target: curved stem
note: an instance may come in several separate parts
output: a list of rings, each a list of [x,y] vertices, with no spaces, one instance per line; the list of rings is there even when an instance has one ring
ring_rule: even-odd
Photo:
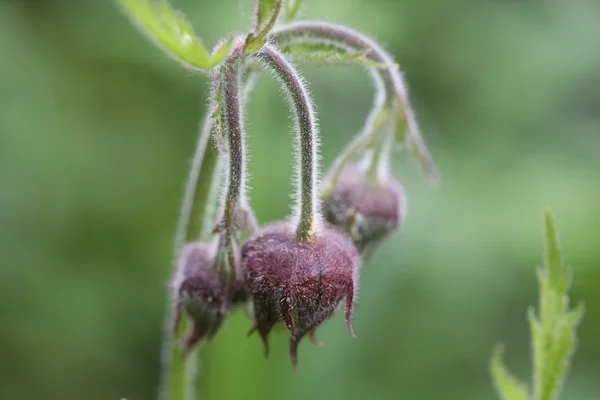
[[[210,141],[214,126],[214,121],[210,116],[210,111],[205,117],[198,140],[197,146],[185,191],[183,204],[175,240],[175,253],[177,254],[186,243],[202,239],[206,237],[205,227],[214,223],[210,218],[212,206],[209,194],[214,182],[220,174],[217,167],[218,154],[210,149]],[[183,350],[177,344],[184,336],[189,326],[189,319],[186,314],[182,316],[177,332],[173,332],[175,313],[174,300],[168,299],[164,328],[162,355],[162,368],[160,380],[159,399],[164,400],[176,400],[192,398],[194,393],[195,365],[195,356],[184,357]]]
[[[391,155],[394,143],[393,130],[385,128],[382,134],[382,138],[374,149],[373,156],[373,161],[370,169],[368,173],[373,181],[381,182],[382,183],[388,181],[390,176]]]
[[[214,175],[218,172],[216,168],[218,156],[215,151],[208,151],[214,124],[209,112],[205,117],[201,130],[186,187],[179,221],[175,241],[176,252],[178,252],[185,243],[191,242],[199,239],[202,234],[203,227],[206,223],[206,219],[207,211],[211,206],[207,195],[210,191]]]
[[[371,74],[375,77],[378,90],[374,108],[370,115],[369,120],[375,117],[381,110],[380,99],[394,108],[398,108],[401,115],[406,124],[408,133],[407,143],[413,147],[423,167],[432,181],[439,180],[436,167],[422,138],[408,95],[408,90],[403,78],[395,63],[394,59],[375,41],[362,33],[347,27],[324,22],[299,22],[286,25],[275,30],[272,34],[276,42],[282,45],[306,42],[311,43],[325,43],[339,47],[344,50],[367,51],[367,57],[373,61],[390,67],[382,69],[370,67]],[[358,141],[354,141],[345,152],[355,152],[362,143]],[[404,132],[398,132],[399,135],[404,135]]]
[[[277,49],[270,45],[265,45],[262,50],[258,53],[259,57],[276,75],[281,80],[289,94],[290,101],[296,120],[298,139],[300,149],[299,172],[300,177],[297,183],[296,204],[299,220],[296,233],[299,240],[309,240],[313,238],[316,232],[320,219],[317,196],[318,166],[318,130],[312,103],[301,77],[295,69]]]
[[[218,215],[220,211],[219,206],[222,187],[222,178],[225,174],[228,158],[226,153],[217,154],[217,159],[212,181],[208,193],[205,194],[207,201],[206,214],[204,219],[200,236],[203,240],[211,238],[215,228],[215,226],[219,218]]]
[[[239,65],[243,50],[243,41],[238,41],[235,45],[230,57],[222,67],[221,80],[223,91],[221,111],[224,115],[225,128],[229,152],[229,169],[227,179],[227,188],[224,201],[223,220],[223,228],[227,237],[235,234],[240,204],[244,200],[245,179],[245,152],[243,126],[243,114],[240,96],[240,70]]]
[[[359,155],[362,150],[373,146],[377,147],[377,139],[384,140],[378,136],[391,117],[389,107],[382,106],[374,109],[367,120],[363,129],[346,147],[334,162],[326,176],[321,194],[321,198],[326,198],[331,194],[340,175],[345,165]]]

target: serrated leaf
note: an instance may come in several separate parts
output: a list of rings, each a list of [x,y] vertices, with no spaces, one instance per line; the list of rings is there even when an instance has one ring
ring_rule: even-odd
[[[529,390],[527,385],[519,381],[511,375],[504,364],[502,357],[503,353],[503,347],[498,345],[494,349],[491,361],[491,372],[498,394],[502,400],[529,400]]]
[[[568,285],[570,271],[563,263],[554,219],[550,210],[545,210],[545,226],[544,267],[538,268],[539,298],[539,317],[534,316],[533,310],[529,312],[529,320],[532,337],[534,374],[534,398],[539,399],[555,399],[568,372],[570,361],[576,347],[576,329],[583,316],[584,310],[582,304],[573,310],[569,310]]]
[[[575,308],[570,311],[569,312],[567,316],[569,322],[573,328],[577,328],[583,319],[585,312],[585,307],[584,303],[579,303],[576,308]]]
[[[563,264],[562,256],[560,248],[558,234],[556,230],[554,218],[550,210],[545,210],[545,242],[544,259],[549,281],[556,291],[561,292],[561,293],[567,290],[569,284],[570,272],[567,267]]]
[[[272,8],[269,6],[270,2],[262,0],[259,0],[258,10],[257,25],[253,31],[247,35],[244,50],[245,54],[256,52],[260,50],[266,42],[266,37],[275,25],[279,16],[282,6],[282,0],[276,0],[274,5]],[[269,3],[264,6],[264,10],[270,10],[269,16],[263,23],[259,23],[261,6],[264,3]]]
[[[190,23],[182,13],[172,8],[166,0],[117,0],[118,4],[122,7],[133,23],[141,29],[149,38],[170,55],[188,67],[201,70],[210,70],[213,65],[210,55],[200,38],[197,37]]]
[[[288,22],[292,21],[296,16],[299,11],[302,4],[303,0],[286,0],[285,5],[285,21]]]
[[[550,272],[558,273],[560,271],[562,264],[562,259],[558,242],[558,236],[556,230],[554,218],[550,210],[546,208],[545,213],[545,263]]]

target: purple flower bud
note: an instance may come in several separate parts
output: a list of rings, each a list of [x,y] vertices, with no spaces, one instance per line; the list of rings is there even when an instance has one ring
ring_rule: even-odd
[[[180,255],[177,272],[171,286],[174,292],[176,310],[174,329],[178,329],[182,311],[186,312],[191,318],[193,325],[183,343],[185,355],[199,341],[204,338],[210,340],[219,329],[229,309],[247,299],[247,292],[239,274],[234,286],[233,293],[229,294],[227,274],[219,273],[216,263],[216,244],[209,242],[199,242],[186,245]]]
[[[361,253],[367,249],[375,247],[392,232],[400,227],[406,215],[406,209],[407,199],[402,185],[394,179],[389,177],[382,181],[370,180],[358,165],[347,165],[342,171],[337,180],[336,185],[331,195],[324,199],[323,204],[324,215],[327,221],[345,230],[349,235]]]
[[[315,330],[317,326],[331,316],[343,298],[346,298],[346,319],[349,331],[354,336],[351,323],[353,310],[358,288],[358,278],[360,258],[352,242],[342,233],[332,226],[322,226],[313,241],[298,241],[293,225],[288,223],[277,223],[264,228],[242,247],[242,263],[248,287],[254,303],[255,326],[262,338],[265,346],[265,355],[269,353],[268,336],[275,323],[282,321],[291,333],[290,351],[293,364],[297,366],[297,344],[308,333],[315,342]]]

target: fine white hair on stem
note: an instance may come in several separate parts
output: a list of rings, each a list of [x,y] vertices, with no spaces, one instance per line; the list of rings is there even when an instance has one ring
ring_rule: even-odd
[[[378,182],[385,182],[389,180],[390,176],[391,154],[393,148],[394,142],[394,132],[389,126],[384,129],[384,136],[377,150],[378,154],[376,168],[376,174]]]
[[[184,198],[183,202],[175,240],[175,246],[177,250],[179,249],[187,242],[199,239],[200,232],[193,227],[198,215],[203,215],[208,204],[198,204],[196,201],[196,195],[200,182],[200,174],[206,172],[201,169],[206,156],[206,152],[210,151],[209,146],[212,133],[213,121],[209,114],[205,116],[197,144],[196,152],[192,161],[189,175],[185,190]]]
[[[214,230],[217,222],[219,218],[224,212],[222,199],[227,190],[228,178],[228,169],[229,155],[225,152],[221,152],[218,156],[213,179],[207,196],[206,217],[203,222],[202,229],[202,237],[210,237]]]
[[[301,240],[311,240],[316,233],[321,220],[319,201],[317,197],[317,190],[319,178],[319,159],[318,155],[319,135],[317,122],[312,102],[304,81],[298,72],[280,51],[270,44],[266,44],[257,55],[258,59],[279,79],[288,95],[288,100],[294,119],[298,148],[296,152],[299,156],[297,162],[296,203],[294,209],[294,215],[297,225],[297,237]]]
[[[343,150],[328,171],[323,183],[323,194],[327,193],[335,183],[338,177],[346,163],[355,157],[368,146],[372,136],[379,132],[381,123],[379,120],[385,111],[386,101],[388,96],[382,77],[370,67],[373,80],[376,89],[376,93],[373,107],[366,120],[361,130]]]
[[[210,209],[214,207],[209,196],[199,195],[211,189],[220,178],[221,172],[215,163],[216,150],[210,147],[213,127],[215,122],[213,118],[212,102],[215,98],[216,93],[213,89],[210,96],[209,112],[205,116],[202,123],[194,157],[192,161],[189,175],[185,191],[175,239],[175,249],[174,272],[177,273],[177,262],[186,243],[205,239],[204,226],[215,224],[209,213]],[[163,328],[164,339],[161,354],[161,360],[163,367],[159,381],[159,399],[166,399],[171,386],[170,368],[179,351],[174,340],[173,328],[176,314],[174,297],[174,292],[170,292],[167,304],[167,310]],[[192,365],[189,373],[194,373]],[[209,188],[205,187],[206,183],[210,184]]]
[[[223,116],[225,132],[228,142],[228,153],[229,165],[223,201],[223,227],[227,236],[232,236],[238,228],[238,221],[241,204],[246,204],[245,192],[246,186],[246,174],[244,120],[244,110],[241,91],[241,67],[244,45],[243,39],[238,38],[233,45],[233,49],[228,59],[221,68],[220,81],[222,88],[221,105],[218,110]]]
[[[379,75],[384,85],[386,102],[399,108],[401,115],[407,126],[408,137],[408,144],[414,148],[424,169],[431,180],[435,182],[439,179],[439,175],[421,135],[414,111],[410,102],[407,85],[392,56],[388,53],[373,39],[357,31],[347,27],[326,22],[314,21],[293,23],[277,28],[272,33],[273,39],[280,45],[299,43],[310,43],[334,45],[344,50],[367,51],[366,57],[373,61],[388,66],[387,68],[370,68],[372,75]],[[349,145],[344,154],[349,155],[355,154],[355,149],[363,142],[356,140]],[[376,115],[377,100],[370,117]],[[405,132],[399,132],[400,136]]]

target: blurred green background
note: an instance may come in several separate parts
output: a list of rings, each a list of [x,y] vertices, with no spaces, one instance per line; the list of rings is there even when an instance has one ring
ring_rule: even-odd
[[[245,338],[251,323],[240,313],[229,320],[217,338],[204,348],[202,399],[495,399],[488,372],[488,360],[494,343],[505,342],[509,367],[526,380],[529,374],[529,346],[525,309],[537,300],[534,266],[541,261],[542,210],[549,205],[555,211],[567,261],[575,268],[573,300],[585,300],[587,311],[580,333],[581,341],[563,399],[600,399],[600,3],[596,0],[460,0],[429,2],[414,0],[307,0],[303,17],[347,23],[378,38],[397,58],[412,88],[412,95],[426,138],[445,178],[440,188],[429,187],[418,165],[399,154],[396,171],[404,180],[410,199],[407,223],[363,271],[360,304],[354,318],[358,340],[351,339],[340,316],[325,324],[319,333],[326,346],[320,350],[307,341],[300,344],[299,371],[292,370],[288,355],[288,335],[274,335],[270,360],[264,360],[259,337]],[[0,400],[154,399],[159,371],[162,320],[178,210],[208,89],[206,77],[185,71],[151,45],[125,19],[109,0],[0,0]],[[272,81],[262,78],[248,107],[252,162],[252,202],[262,222],[283,218],[289,211],[291,141],[287,108]],[[322,132],[324,168],[360,127],[372,101],[371,83],[360,68],[302,66],[316,100]],[[187,13],[208,45],[229,31],[249,29],[252,0],[178,0],[173,3]]]

